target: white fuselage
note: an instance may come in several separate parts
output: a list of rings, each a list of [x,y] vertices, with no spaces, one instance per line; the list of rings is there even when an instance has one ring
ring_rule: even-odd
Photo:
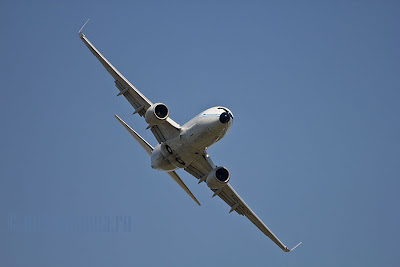
[[[155,147],[151,155],[151,167],[155,169],[169,172],[177,169],[186,167],[198,157],[202,155],[208,147],[220,140],[229,130],[232,124],[233,119],[233,115],[227,108],[221,107],[214,107],[204,111],[182,126],[179,135],[160,144]],[[229,113],[229,117],[226,122],[222,119],[221,123],[221,116],[225,115]]]

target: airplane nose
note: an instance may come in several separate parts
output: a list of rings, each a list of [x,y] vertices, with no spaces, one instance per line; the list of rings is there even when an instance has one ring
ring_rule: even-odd
[[[219,121],[224,124],[228,123],[230,121],[231,117],[229,113],[227,112],[225,112],[221,114],[219,118]]]

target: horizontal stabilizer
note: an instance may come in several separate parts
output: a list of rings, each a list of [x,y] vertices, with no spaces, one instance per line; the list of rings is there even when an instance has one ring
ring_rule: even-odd
[[[153,151],[153,147],[145,140],[135,131],[120,118],[116,115],[115,116],[119,121],[128,131],[142,147],[150,156],[152,152]]]
[[[128,131],[149,155],[151,155],[153,150],[153,147],[145,140],[135,131],[120,118],[116,115],[115,116],[119,121]],[[184,191],[200,206],[199,202],[177,174],[174,172],[167,172],[167,173]]]
[[[199,202],[189,189],[184,183],[178,175],[174,171],[172,172],[167,172],[168,175],[173,179],[174,179],[177,184],[193,199],[200,207],[201,204]]]

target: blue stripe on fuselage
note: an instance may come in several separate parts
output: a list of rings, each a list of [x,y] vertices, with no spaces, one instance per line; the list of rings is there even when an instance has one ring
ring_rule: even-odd
[[[212,116],[217,116],[217,117],[221,115],[219,114],[203,114],[199,116],[199,118],[203,117]]]

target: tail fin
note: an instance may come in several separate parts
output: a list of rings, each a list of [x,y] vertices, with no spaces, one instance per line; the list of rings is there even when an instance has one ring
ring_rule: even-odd
[[[153,147],[145,140],[135,131],[120,118],[116,115],[114,115],[119,121],[128,131],[142,147],[150,156],[152,152],[153,151]]]

